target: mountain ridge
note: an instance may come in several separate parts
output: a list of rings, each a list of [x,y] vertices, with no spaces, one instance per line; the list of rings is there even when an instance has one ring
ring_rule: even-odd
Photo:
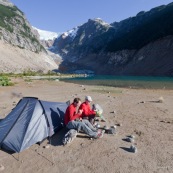
[[[46,31],[47,35],[41,38],[41,34],[42,30],[32,27],[25,17],[23,12],[7,0],[0,0],[0,43],[5,45],[8,43],[13,51],[19,51],[24,60],[30,56],[31,60],[28,59],[28,64],[34,64],[27,66],[25,61],[25,68],[22,67],[21,70],[28,68],[35,70],[47,68],[45,70],[58,70],[59,72],[72,73],[83,70],[93,71],[96,74],[125,75],[137,75],[160,76],[173,76],[173,61],[172,63],[173,41],[172,39],[173,35],[173,3],[156,7],[147,12],[141,11],[136,16],[125,19],[119,22],[107,23],[100,18],[90,19],[85,23],[61,34],[56,36],[56,32],[51,38],[49,34],[54,32]],[[6,69],[10,70],[5,62],[10,54],[8,49],[8,55],[4,54],[3,60],[1,57],[1,62],[6,64]],[[43,57],[43,61],[42,64],[40,58],[39,63],[35,61],[36,55]],[[13,71],[17,71],[15,67],[9,65]],[[23,49],[27,56],[23,56],[22,49]],[[11,56],[9,62],[13,63]],[[49,69],[46,65],[49,62]],[[37,64],[36,67],[33,62]],[[48,57],[51,62],[48,61]]]
[[[60,66],[60,70],[63,69],[73,72],[73,71],[85,69],[92,70],[97,74],[126,75],[146,75],[155,76],[159,75],[164,76],[172,76],[172,67],[168,64],[169,63],[172,64],[172,60],[169,54],[172,55],[172,40],[173,30],[170,28],[173,28],[173,3],[156,7],[147,12],[139,12],[135,17],[131,17],[119,22],[115,22],[106,26],[106,27],[100,23],[107,23],[103,21],[97,21],[90,19],[85,23],[79,27],[76,36],[73,40],[69,37],[63,38],[61,36],[55,41],[54,45],[54,50],[62,56],[64,60]],[[165,54],[155,54],[156,49],[157,47],[161,50],[162,41],[170,46],[164,47]],[[146,72],[145,68],[145,64],[147,64],[150,68]],[[161,66],[160,62],[162,62],[162,69],[164,66],[165,70],[157,68]],[[142,59],[138,63],[134,63],[136,59]],[[168,63],[164,62],[164,58],[168,60]],[[143,54],[139,56],[139,52],[143,52]],[[149,53],[142,51],[146,49]],[[169,68],[166,68],[166,65],[168,65]],[[147,60],[147,63],[143,62]],[[159,60],[155,61],[152,60]]]

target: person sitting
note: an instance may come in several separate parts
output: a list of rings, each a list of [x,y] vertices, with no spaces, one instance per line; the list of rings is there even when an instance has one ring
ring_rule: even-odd
[[[92,110],[90,104],[92,101],[92,100],[91,96],[86,96],[85,98],[85,102],[84,102],[80,105],[79,109],[82,113],[82,118],[84,119],[88,119],[91,124],[94,125],[95,121],[96,111]]]
[[[104,130],[98,130],[93,127],[91,123],[87,120],[82,120],[81,115],[82,115],[80,110],[80,113],[77,113],[77,108],[81,103],[81,102],[80,98],[76,98],[72,101],[74,102],[68,106],[65,113],[64,122],[66,126],[66,128],[70,130],[70,129],[74,129],[78,131],[78,132],[81,131],[85,132],[87,135],[93,138],[102,138],[104,133]]]

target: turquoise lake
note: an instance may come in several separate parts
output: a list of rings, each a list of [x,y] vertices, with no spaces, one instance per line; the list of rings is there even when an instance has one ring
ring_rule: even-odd
[[[59,79],[62,81],[66,82],[75,83],[83,85],[97,85],[108,86],[119,87],[131,88],[135,88],[158,89],[173,89],[173,77],[145,77],[139,76],[141,77],[131,76],[112,76],[94,75],[96,76],[86,77],[79,77],[73,78]]]

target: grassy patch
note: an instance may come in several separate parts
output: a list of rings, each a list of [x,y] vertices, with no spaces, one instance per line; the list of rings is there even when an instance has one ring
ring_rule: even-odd
[[[33,71],[29,69],[27,70],[26,70],[21,73],[16,74],[12,73],[0,73],[0,76],[14,77],[18,78],[16,77],[20,77],[35,76],[43,76],[48,77],[52,76],[63,77],[76,77],[79,75],[70,74],[66,74],[58,73],[51,71],[46,72],[48,73],[44,73],[41,71]]]
[[[13,83],[12,83],[10,78],[6,76],[0,76],[0,86],[13,86],[15,84]]]

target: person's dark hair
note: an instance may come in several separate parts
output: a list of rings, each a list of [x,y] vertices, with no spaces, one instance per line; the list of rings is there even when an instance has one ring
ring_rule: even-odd
[[[74,103],[78,103],[82,100],[79,98],[75,98],[73,102]]]

